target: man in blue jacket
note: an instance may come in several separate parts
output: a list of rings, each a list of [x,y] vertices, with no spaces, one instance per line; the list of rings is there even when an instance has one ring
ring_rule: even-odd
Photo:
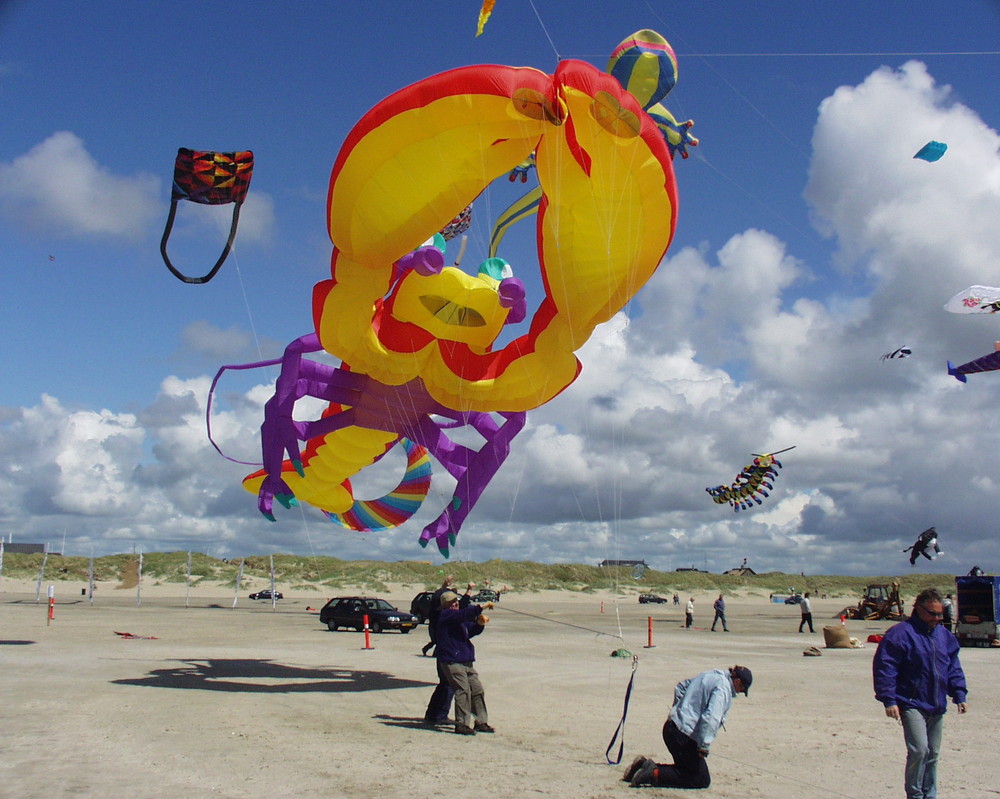
[[[673,705],[662,732],[664,742],[674,758],[674,764],[659,764],[643,756],[636,758],[622,777],[633,787],[650,786],[674,788],[708,788],[711,781],[706,759],[711,745],[731,708],[735,693],[743,692],[746,696],[753,679],[750,669],[738,665],[727,670],[719,669],[703,672],[676,685]]]
[[[490,619],[481,613],[483,608],[489,609],[493,607],[492,601],[481,606],[472,604],[460,608],[460,597],[455,592],[445,591],[440,600],[442,610],[437,625],[435,654],[441,671],[454,691],[455,719],[455,733],[463,735],[495,732],[488,722],[484,691],[475,667],[475,648],[470,639],[481,633]]]
[[[956,638],[940,624],[943,618],[943,605],[940,593],[932,588],[923,591],[917,596],[911,616],[890,628],[880,643],[873,660],[873,680],[876,699],[884,704],[886,716],[899,721],[902,726],[907,750],[905,773],[906,799],[937,799],[937,767],[948,697],[955,703],[960,714],[966,712],[967,683],[958,656],[959,645]]]

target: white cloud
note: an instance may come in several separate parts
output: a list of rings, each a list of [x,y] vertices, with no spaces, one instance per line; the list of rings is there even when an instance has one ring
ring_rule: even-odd
[[[140,238],[161,214],[160,181],[153,175],[142,173],[131,176],[118,176],[99,164],[87,150],[83,141],[71,132],[61,130],[9,163],[0,164],[0,212],[14,221],[64,236],[87,235]]]
[[[836,239],[844,280],[817,280],[827,265],[806,263],[770,232],[754,229],[737,232],[725,243],[672,253],[638,298],[642,313],[620,315],[597,330],[579,354],[585,370],[573,386],[534,412],[460,535],[456,557],[483,560],[495,557],[594,562],[604,557],[643,557],[661,569],[693,564],[721,571],[748,557],[757,570],[870,573],[908,569],[900,551],[922,528],[936,524],[948,556],[933,567],[960,574],[997,551],[993,533],[997,415],[991,375],[976,376],[964,387],[943,373],[945,357],[985,354],[993,335],[941,310],[941,304],[964,285],[987,281],[1000,260],[1000,160],[997,136],[915,62],[899,70],[879,69],[857,87],[841,87],[820,107],[806,197],[824,231]],[[28,533],[71,520],[84,539],[114,550],[135,539],[163,548],[182,544],[219,554],[281,550],[394,559],[415,556],[418,531],[447,505],[454,483],[437,468],[432,493],[416,518],[401,530],[369,535],[345,534],[308,512],[277,510],[277,524],[264,523],[239,481],[251,469],[222,460],[206,442],[202,423],[209,380],[168,377],[153,402],[133,415],[73,410],[48,397],[40,406],[0,413],[0,522],[25,521]],[[213,432],[226,454],[255,461],[261,415],[274,373],[250,376],[251,386],[229,377],[213,414]],[[731,481],[753,453],[794,445],[764,505],[738,513],[712,502],[704,488]],[[184,347],[212,358],[244,351],[250,340],[239,331],[196,322],[186,329]],[[931,138],[949,142],[948,154],[936,165],[912,159],[913,152]],[[904,361],[881,362],[879,355],[907,342],[915,354]]]

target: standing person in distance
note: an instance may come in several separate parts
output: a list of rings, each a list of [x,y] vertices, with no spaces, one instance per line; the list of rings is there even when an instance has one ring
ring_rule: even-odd
[[[804,625],[808,624],[810,634],[814,633],[810,597],[810,592],[806,592],[799,604],[801,614],[801,618],[798,632],[802,634]]]
[[[953,631],[953,619],[955,607],[952,594],[948,593],[942,601],[943,610],[944,616],[942,622],[943,626],[949,631]]]
[[[712,783],[706,760],[711,745],[731,708],[735,694],[741,692],[747,695],[753,679],[751,671],[745,667],[737,665],[727,670],[721,669],[706,671],[676,684],[673,705],[662,732],[663,740],[674,759],[674,764],[660,764],[644,756],[637,757],[624,773],[623,779],[633,787],[649,786],[675,788],[707,788]]]
[[[692,596],[687,603],[685,611],[685,628],[689,628],[693,626],[694,612],[694,600]]]
[[[715,613],[711,629],[712,631],[716,631],[716,623],[721,621],[722,625],[724,631],[728,632],[728,628],[725,614],[726,604],[723,596],[720,592],[718,599],[714,602],[713,606]]]
[[[931,587],[918,593],[911,616],[888,629],[879,645],[873,660],[873,682],[876,699],[884,705],[886,716],[898,721],[902,726],[907,753],[904,777],[904,785],[907,799],[937,799],[937,769],[948,697],[952,699],[960,715],[967,711],[967,690],[965,676],[958,657],[959,643],[941,624],[944,615],[941,594]]]

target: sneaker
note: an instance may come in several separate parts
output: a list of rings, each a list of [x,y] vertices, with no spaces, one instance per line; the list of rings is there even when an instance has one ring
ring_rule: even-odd
[[[478,733],[495,733],[495,729],[487,723],[477,722],[474,726],[474,731]]]
[[[655,772],[657,768],[657,764],[651,760],[646,760],[631,778],[630,783],[630,787],[651,786],[655,784]]]
[[[470,727],[463,725],[456,725],[454,731],[456,734],[470,736],[477,734],[474,729]]]
[[[621,781],[630,782],[634,775],[637,773],[644,763],[649,762],[649,759],[643,755],[640,755],[635,758],[625,771]]]

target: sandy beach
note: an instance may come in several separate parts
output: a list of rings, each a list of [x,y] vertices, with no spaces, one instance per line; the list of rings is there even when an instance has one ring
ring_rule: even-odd
[[[797,633],[799,610],[752,594],[727,598],[730,633],[710,632],[712,593],[696,593],[695,629],[682,629],[683,607],[639,604],[633,594],[552,592],[506,594],[475,644],[494,734],[465,737],[424,728],[421,719],[435,681],[434,661],[419,652],[427,637],[425,626],[407,635],[391,632],[371,636],[373,649],[364,649],[364,635],[353,631],[329,632],[317,618],[329,590],[287,590],[279,603],[255,602],[225,586],[147,585],[139,592],[101,583],[91,604],[79,583],[55,583],[54,619],[48,620],[47,583],[36,601],[35,581],[0,579],[0,797],[325,797],[405,799],[441,796],[605,798],[635,794],[620,778],[624,766],[638,753],[669,762],[660,734],[677,681],[705,669],[744,664],[755,674],[749,697],[739,697],[709,756],[713,785],[697,795],[729,799],[901,798],[904,749],[901,730],[873,699],[870,673],[875,644],[803,657],[804,648],[824,645],[821,630],[846,603],[844,599],[814,600],[815,635]],[[943,797],[1000,797],[995,750],[999,650],[967,648],[960,653],[970,686],[969,714],[948,713],[939,779]],[[638,657],[620,767],[606,764],[605,752],[619,721],[634,662],[610,654],[623,646]],[[392,586],[382,595],[404,610],[421,586]],[[850,635],[864,641],[890,623],[847,621]],[[653,647],[647,647],[650,616]]]

